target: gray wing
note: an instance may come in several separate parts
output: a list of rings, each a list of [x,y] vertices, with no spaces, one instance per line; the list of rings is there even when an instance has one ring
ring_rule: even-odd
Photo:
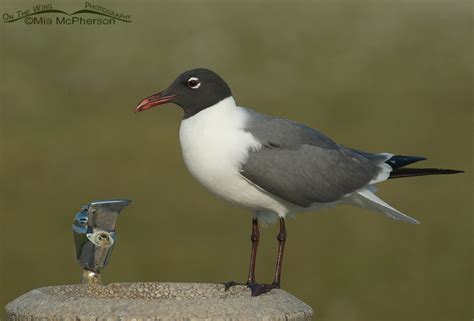
[[[379,154],[372,154],[349,149],[337,144],[325,135],[309,127],[284,119],[275,118],[248,110],[250,114],[249,120],[245,130],[251,133],[264,147],[257,151],[250,151],[247,161],[242,165],[241,174],[252,182],[265,190],[290,202],[306,208],[316,202],[322,203],[335,201],[347,194],[365,186],[378,175],[382,169],[377,165],[384,161],[383,156],[375,157]],[[375,156],[370,159],[369,155]]]

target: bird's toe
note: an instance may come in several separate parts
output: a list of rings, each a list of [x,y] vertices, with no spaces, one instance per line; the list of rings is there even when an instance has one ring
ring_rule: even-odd
[[[252,297],[253,296],[258,296],[262,294],[266,293],[272,290],[273,289],[278,289],[281,287],[277,284],[264,284],[252,283],[254,284],[249,284],[248,287],[250,288]]]

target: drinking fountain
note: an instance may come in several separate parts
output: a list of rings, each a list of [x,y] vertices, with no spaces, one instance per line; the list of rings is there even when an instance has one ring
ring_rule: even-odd
[[[85,284],[102,284],[100,271],[106,267],[110,259],[116,240],[115,229],[118,217],[121,211],[130,204],[131,200],[121,199],[114,200],[98,201],[81,207],[81,211],[76,214],[73,226],[73,233],[75,246],[76,258],[83,269],[81,281]]]

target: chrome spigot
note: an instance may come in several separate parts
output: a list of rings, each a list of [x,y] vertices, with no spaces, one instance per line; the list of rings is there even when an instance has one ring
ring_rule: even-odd
[[[93,202],[87,205],[81,207],[81,211],[76,214],[73,226],[73,232],[76,254],[76,259],[83,269],[82,279],[82,283],[87,284],[101,284],[101,279],[100,270],[106,267],[110,259],[111,253],[116,240],[115,229],[116,223],[118,216],[123,209],[130,204],[131,200],[121,199],[109,200]]]

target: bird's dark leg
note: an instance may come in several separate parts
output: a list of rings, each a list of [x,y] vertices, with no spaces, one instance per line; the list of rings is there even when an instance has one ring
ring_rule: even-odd
[[[259,245],[260,235],[258,223],[258,219],[257,218],[253,218],[252,223],[252,231],[251,238],[252,246],[250,260],[247,284],[248,285],[256,283],[255,271],[256,263],[256,258],[258,246]]]
[[[284,218],[280,218],[280,230],[277,236],[277,239],[279,243],[278,252],[275,271],[275,275],[272,284],[258,284],[256,283],[252,284],[248,284],[252,292],[252,296],[257,296],[264,293],[268,292],[273,289],[280,288],[281,271],[282,267],[283,256],[284,250],[287,234],[286,229],[285,222]]]
[[[257,249],[259,244],[260,236],[259,228],[258,223],[258,219],[253,217],[252,222],[252,231],[251,238],[252,246],[250,259],[248,277],[246,285],[255,284],[256,282],[255,273],[256,261]],[[243,285],[243,284],[232,281],[225,283],[226,290],[232,286],[239,285]]]
[[[280,284],[281,274],[283,257],[284,249],[287,236],[285,222],[284,218],[280,218],[280,230],[278,236],[277,234],[277,239],[279,243],[278,253],[274,279],[272,284],[277,285],[279,288]]]

